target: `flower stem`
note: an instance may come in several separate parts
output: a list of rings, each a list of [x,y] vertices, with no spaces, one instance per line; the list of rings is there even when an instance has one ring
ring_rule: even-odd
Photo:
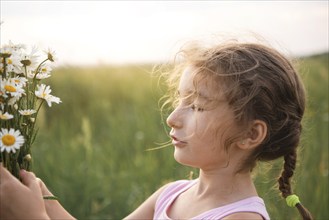
[[[42,64],[45,63],[48,59],[49,58],[46,59],[39,64],[35,72],[35,74],[33,80],[33,82],[36,78],[36,74],[37,75]]]
[[[3,66],[2,79],[5,79],[6,75],[6,64],[7,66],[6,62],[6,58],[5,57],[1,60],[3,61]]]

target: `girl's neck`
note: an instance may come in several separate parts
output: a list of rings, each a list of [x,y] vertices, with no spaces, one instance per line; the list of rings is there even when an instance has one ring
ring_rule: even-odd
[[[242,173],[238,173],[234,174],[230,172],[208,172],[200,170],[199,180],[196,185],[195,192],[196,196],[202,197],[205,196],[218,196],[222,198],[230,198],[230,200],[238,200],[249,197],[253,196],[257,196],[257,192],[251,177],[251,172]]]

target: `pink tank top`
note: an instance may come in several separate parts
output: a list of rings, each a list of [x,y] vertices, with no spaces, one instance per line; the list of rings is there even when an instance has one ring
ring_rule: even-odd
[[[239,212],[252,212],[260,214],[264,219],[268,220],[270,219],[265,206],[263,199],[259,197],[254,196],[229,204],[216,208],[212,209],[192,218],[194,220],[199,220],[203,219],[210,220],[215,220],[221,219],[231,214]],[[159,220],[170,220],[167,214],[168,209],[177,197],[182,193],[194,185],[198,180],[198,179],[194,180],[180,180],[168,185],[160,195],[156,202],[155,208],[154,219]]]

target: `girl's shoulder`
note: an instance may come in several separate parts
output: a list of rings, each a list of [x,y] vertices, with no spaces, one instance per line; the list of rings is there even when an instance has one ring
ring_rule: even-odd
[[[191,186],[195,184],[199,179],[197,178],[198,179],[187,180],[189,179],[184,179],[176,180],[172,182],[167,183],[167,186],[173,187],[178,186],[182,186],[191,185]]]
[[[263,199],[257,196],[244,199],[219,207],[211,209],[202,213],[194,218],[192,219],[222,219],[222,218],[227,220],[232,219],[269,219],[269,217]],[[187,190],[197,183],[198,179],[193,180],[179,180],[169,183],[165,185],[161,188],[161,193],[158,194],[157,200],[155,206],[155,216],[158,219],[168,219],[167,212],[168,209],[179,195],[183,192]]]
[[[197,181],[197,179],[193,179],[195,180],[178,180],[168,183],[164,186],[162,188],[162,194],[164,193],[168,193],[170,194],[175,193],[186,190],[187,189],[194,185]]]
[[[195,184],[195,180],[179,180],[172,182],[168,183],[162,187],[160,188],[155,205],[154,215],[153,219],[170,219],[167,215],[167,211],[170,206],[177,197],[179,195],[184,191],[188,189]]]

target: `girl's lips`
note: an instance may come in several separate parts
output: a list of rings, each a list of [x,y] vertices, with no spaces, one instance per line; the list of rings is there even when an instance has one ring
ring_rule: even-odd
[[[172,139],[172,144],[176,146],[177,147],[182,147],[186,145],[187,143],[187,142],[179,140],[179,139],[172,135],[170,135]]]

